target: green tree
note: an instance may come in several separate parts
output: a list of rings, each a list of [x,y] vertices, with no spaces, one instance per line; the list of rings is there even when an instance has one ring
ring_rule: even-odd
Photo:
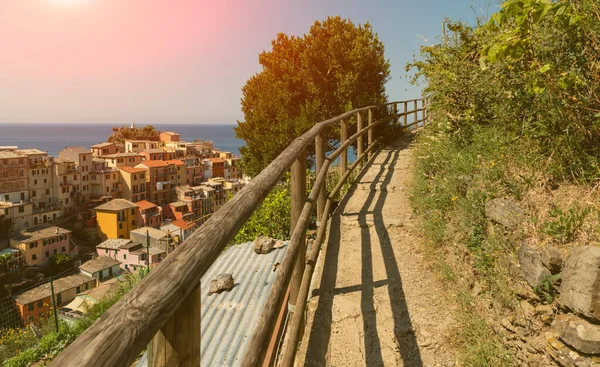
[[[370,24],[356,25],[349,20],[336,16],[322,22],[316,21],[308,33],[301,37],[279,33],[272,43],[272,50],[263,52],[258,57],[263,70],[251,77],[242,89],[243,96],[241,103],[245,121],[239,121],[235,131],[237,137],[245,140],[246,145],[240,149],[245,173],[254,176],[270,163],[293,139],[306,131],[317,122],[333,117],[354,108],[386,102],[385,85],[389,78],[389,63],[384,56],[384,47]],[[335,131],[331,130],[328,142],[335,144]]]

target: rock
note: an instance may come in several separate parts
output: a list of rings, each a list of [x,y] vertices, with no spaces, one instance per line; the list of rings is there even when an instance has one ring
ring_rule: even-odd
[[[233,288],[234,282],[232,274],[219,274],[215,279],[211,280],[209,292],[209,295],[215,293],[220,292],[224,290],[229,290]]]
[[[535,312],[538,315],[548,314],[552,314],[553,312],[553,306],[548,304],[541,304],[537,306],[536,305]]]
[[[485,204],[485,215],[490,219],[505,226],[510,229],[514,229],[519,224],[523,221],[525,214],[523,210],[513,201],[501,198],[497,198],[489,201]]]
[[[560,289],[560,301],[562,305],[576,312],[591,318],[600,319],[600,247],[592,246],[582,246],[571,251],[566,259],[562,273],[562,283]]]
[[[254,252],[258,254],[266,254],[270,252],[278,242],[274,239],[269,237],[264,236],[260,236],[255,239],[254,244]]]
[[[541,260],[541,256],[537,250],[527,244],[523,244],[519,249],[517,254],[523,276],[530,286],[535,287],[541,284],[545,279],[551,275],[550,271],[545,267]]]
[[[549,269],[552,274],[557,274],[561,272],[562,264],[562,255],[560,251],[556,247],[549,245],[545,245],[540,248],[539,253],[540,251],[541,260],[545,267]]]
[[[573,315],[558,315],[554,324],[555,329],[558,331],[560,339],[573,348],[578,351],[585,354],[600,354],[600,326],[592,324]]]

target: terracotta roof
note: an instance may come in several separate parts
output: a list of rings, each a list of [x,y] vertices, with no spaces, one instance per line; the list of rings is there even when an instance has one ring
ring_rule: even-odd
[[[144,165],[147,167],[166,167],[167,165],[164,161],[160,160],[145,160],[138,164],[139,165]]]
[[[95,273],[102,270],[116,266],[122,263],[110,257],[104,256],[100,256],[96,258],[91,260],[90,260],[83,264],[79,266],[79,270],[80,269],[89,273]]]
[[[206,158],[206,160],[207,160],[214,163],[224,163],[225,161],[223,159],[219,158]]]
[[[196,225],[192,222],[186,221],[182,219],[180,220],[176,220],[171,223],[177,226],[186,230],[195,226]]]
[[[144,152],[152,154],[158,153],[157,154],[163,153],[167,153],[165,151],[159,148],[154,148],[152,149],[145,149],[140,151],[140,152]]]
[[[116,211],[117,211],[130,208],[135,208],[138,206],[137,205],[125,199],[119,198],[118,199],[114,199],[106,203],[95,208],[93,209],[97,210]]]
[[[140,173],[148,171],[146,170],[148,169],[140,168],[136,168],[128,166],[121,166],[123,167],[119,167],[119,169],[124,171],[128,173]]]
[[[153,203],[146,200],[142,200],[137,202],[134,204],[138,206],[140,210],[144,210],[149,209],[155,207],[157,207],[157,205]]]
[[[185,163],[180,160],[176,159],[177,160],[165,160],[164,162],[169,165],[173,164],[178,165],[184,165]]]
[[[117,153],[108,155],[104,155],[103,158],[113,158],[132,157],[139,157],[143,158],[143,155],[137,153],[129,152],[127,153],[123,152],[121,153]]]

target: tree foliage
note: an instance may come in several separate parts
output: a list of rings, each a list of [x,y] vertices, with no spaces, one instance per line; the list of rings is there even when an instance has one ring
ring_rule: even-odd
[[[455,139],[468,143],[475,125],[494,125],[501,131],[517,135],[523,145],[533,146],[542,162],[556,179],[594,180],[600,172],[600,91],[600,10],[596,0],[507,0],[489,20],[480,20],[477,27],[470,27],[463,23],[450,21],[447,26],[451,34],[445,35],[443,43],[422,47],[421,52],[422,59],[407,66],[418,68],[417,77],[424,76],[427,82],[425,92],[430,98],[430,112],[435,115],[437,121],[444,124]]]
[[[108,142],[117,143],[123,143],[127,139],[145,139],[151,137],[157,136],[161,133],[151,125],[148,125],[140,128],[123,126],[119,127],[113,127],[112,133],[107,140]]]
[[[293,139],[306,131],[317,122],[333,117],[351,109],[385,102],[386,98],[384,85],[389,77],[389,63],[384,56],[384,46],[369,24],[354,25],[351,21],[338,16],[315,22],[308,33],[301,37],[280,33],[272,43],[272,50],[261,53],[258,60],[263,69],[248,80],[242,90],[243,95],[241,103],[245,119],[235,129],[236,136],[246,141],[246,146],[240,149],[245,173],[254,176],[270,163]],[[330,137],[333,141],[336,135],[332,132]]]

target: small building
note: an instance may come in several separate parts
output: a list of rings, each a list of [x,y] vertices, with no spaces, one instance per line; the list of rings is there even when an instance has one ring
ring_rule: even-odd
[[[162,207],[160,207],[146,200],[142,200],[135,203],[137,206],[137,221],[140,226],[147,226],[151,227],[158,228],[163,221]]]
[[[92,278],[102,281],[110,279],[121,274],[120,262],[110,257],[106,256],[100,256],[96,258],[91,260],[79,266],[80,271],[85,275]]]
[[[129,238],[129,234],[131,230],[137,228],[136,219],[136,213],[137,205],[125,199],[114,199],[93,209],[96,213],[98,228],[98,234],[101,239],[116,238]]]
[[[53,226],[47,228],[29,232],[21,232],[11,237],[10,242],[11,247],[15,249],[20,250],[23,255],[25,263],[29,266],[43,266],[47,265],[51,258],[58,254],[62,254],[74,257],[78,255],[78,247],[70,241],[70,231],[59,227]]]
[[[110,257],[119,262],[122,270],[135,271],[142,267],[146,267],[148,264],[148,260],[146,243],[134,242],[129,239],[109,239],[96,246],[98,255],[103,256]],[[150,265],[153,266],[157,264],[166,257],[166,251],[154,247],[150,247]]]
[[[131,230],[130,237],[134,242],[139,242],[146,246],[149,236],[150,247],[153,247],[169,252],[174,248],[173,244],[174,242],[171,236],[166,232],[159,229],[154,228],[150,227],[143,227],[135,230]]]
[[[174,132],[161,132],[159,136],[161,142],[179,142],[180,138],[180,134],[178,134]]]
[[[52,305],[51,295],[52,295],[51,285],[49,282],[21,293],[13,297],[24,326],[31,324],[39,324],[41,319],[47,319]],[[72,301],[77,293],[93,288],[97,285],[97,281],[83,274],[75,274],[63,278],[55,279],[53,285],[57,307],[61,307]]]
[[[169,233],[176,243],[180,244],[193,233],[197,226],[194,222],[191,222],[183,220],[176,220],[167,224],[163,224],[160,229]]]
[[[95,144],[90,147],[92,152],[93,157],[102,157],[104,156],[118,153],[118,149],[116,145],[113,143],[108,142],[104,142],[104,143]]]

